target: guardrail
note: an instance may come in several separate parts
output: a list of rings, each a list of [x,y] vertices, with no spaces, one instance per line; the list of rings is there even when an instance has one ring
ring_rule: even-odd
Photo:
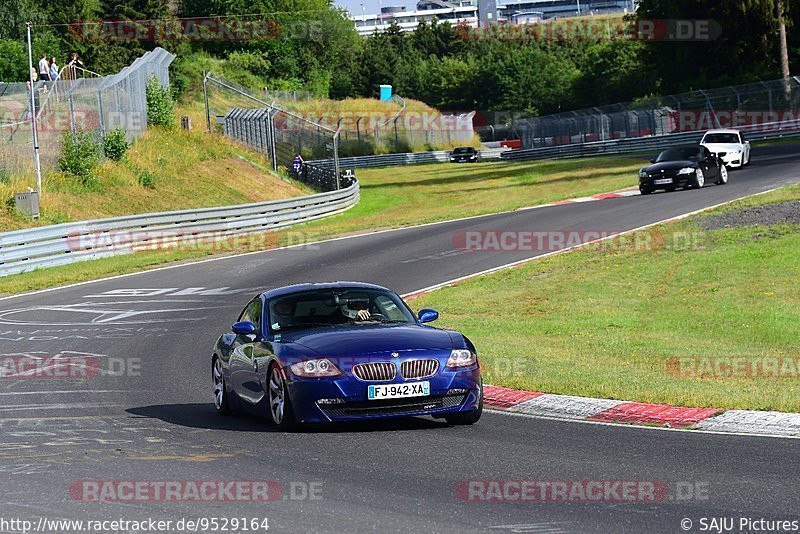
[[[340,169],[350,169],[417,164],[430,163],[448,163],[450,151],[433,151],[427,152],[388,154],[348,157],[339,157]],[[495,149],[479,150],[479,161],[499,160],[502,153],[509,150],[505,148]],[[333,164],[332,160],[314,160],[307,163],[329,168]]]
[[[501,158],[505,160],[522,161],[585,157],[600,155],[608,155],[651,150],[657,151],[682,144],[699,143],[705,131],[696,131],[658,136],[626,138],[577,144],[572,144],[517,150],[504,152]],[[754,141],[768,140],[800,136],[800,130],[796,121],[786,123],[774,123],[759,125],[757,129],[744,127],[738,129],[746,133],[749,140]]]
[[[281,200],[239,205],[136,215],[62,224],[0,233],[0,277],[37,269],[148,249],[173,247],[183,243],[274,230],[336,214],[351,208],[359,201],[359,183],[354,181],[349,187],[340,190]]]

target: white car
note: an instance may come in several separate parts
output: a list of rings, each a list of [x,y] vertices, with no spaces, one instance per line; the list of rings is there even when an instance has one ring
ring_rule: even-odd
[[[728,168],[740,168],[750,163],[750,154],[751,150],[750,143],[739,130],[727,129],[716,129],[714,130],[708,130],[703,137],[700,144],[705,147],[711,152],[716,154],[723,153],[722,159]]]

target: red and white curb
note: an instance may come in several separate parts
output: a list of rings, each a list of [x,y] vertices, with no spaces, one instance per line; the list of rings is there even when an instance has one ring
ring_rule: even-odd
[[[583,203],[618,198],[636,196],[640,196],[640,191],[636,188],[631,189],[625,189],[611,192],[603,193],[591,196],[566,199],[561,201],[533,206],[520,208],[519,210],[528,210],[575,203]]]
[[[668,428],[704,430],[708,431],[800,437],[800,414],[741,410],[724,410],[709,408],[692,408],[666,405],[551,394],[518,390],[495,386],[485,385],[484,390],[484,404],[490,409],[534,416],[562,419],[664,427]]]

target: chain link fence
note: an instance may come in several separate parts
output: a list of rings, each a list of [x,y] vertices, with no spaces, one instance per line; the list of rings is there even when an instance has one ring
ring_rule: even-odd
[[[391,97],[392,102],[400,106],[397,111],[387,116],[382,113],[349,114],[341,119],[338,125],[341,131],[340,152],[342,157],[441,150],[463,145],[474,145],[475,136],[473,121],[476,112],[462,113],[441,113],[437,111],[422,111],[410,108],[402,97],[396,94]]]
[[[64,132],[91,132],[102,142],[105,134],[117,128],[124,130],[129,141],[144,132],[147,126],[146,100],[145,91],[147,81],[154,76],[163,85],[169,85],[168,67],[176,56],[158,47],[139,58],[116,74],[103,77],[96,76],[84,77],[72,75],[59,77],[56,81],[35,81],[33,88],[40,156],[43,174],[56,168],[61,151],[61,142]],[[7,175],[30,175],[35,171],[29,83],[0,83],[0,173]]]
[[[800,78],[795,77],[785,80],[774,80],[744,85],[697,91],[599,107],[590,108],[552,115],[514,121],[513,129],[519,133],[523,149],[539,148],[700,131],[716,128],[733,128],[751,132],[765,132],[793,125],[800,130]]]
[[[313,96],[311,92],[303,90],[271,90],[265,87],[265,92],[266,100],[271,101],[277,100],[278,101],[294,102],[303,101],[308,101],[313,99]]]
[[[210,131],[217,131],[237,140],[253,150],[263,154],[272,162],[275,171],[284,173],[321,191],[327,191],[349,187],[353,179],[350,173],[340,173],[338,151],[339,131],[277,106],[274,101],[267,102],[262,95],[258,95],[232,82],[207,74],[204,79],[204,90],[207,126]],[[307,162],[314,160],[326,160],[331,164],[321,165]],[[298,164],[298,155],[304,163]]]

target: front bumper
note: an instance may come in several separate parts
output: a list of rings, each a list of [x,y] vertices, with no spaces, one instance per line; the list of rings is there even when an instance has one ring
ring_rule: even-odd
[[[644,188],[652,190],[665,189],[670,189],[680,187],[684,187],[693,184],[695,180],[695,173],[679,175],[676,173],[659,173],[657,174],[652,174],[647,177],[639,176],[639,184],[640,188]]]
[[[729,155],[727,153],[722,159],[725,165],[729,167],[741,167],[743,164],[743,153],[734,153]]]
[[[424,415],[441,416],[462,411],[470,411],[478,408],[482,392],[480,373],[478,365],[459,371],[441,370],[433,377],[417,380],[397,380],[382,383],[400,383],[426,380],[430,382],[430,395],[397,399],[367,400],[367,383],[348,376],[331,379],[311,379],[289,376],[288,387],[296,419],[300,422],[309,423],[420,416]]]

